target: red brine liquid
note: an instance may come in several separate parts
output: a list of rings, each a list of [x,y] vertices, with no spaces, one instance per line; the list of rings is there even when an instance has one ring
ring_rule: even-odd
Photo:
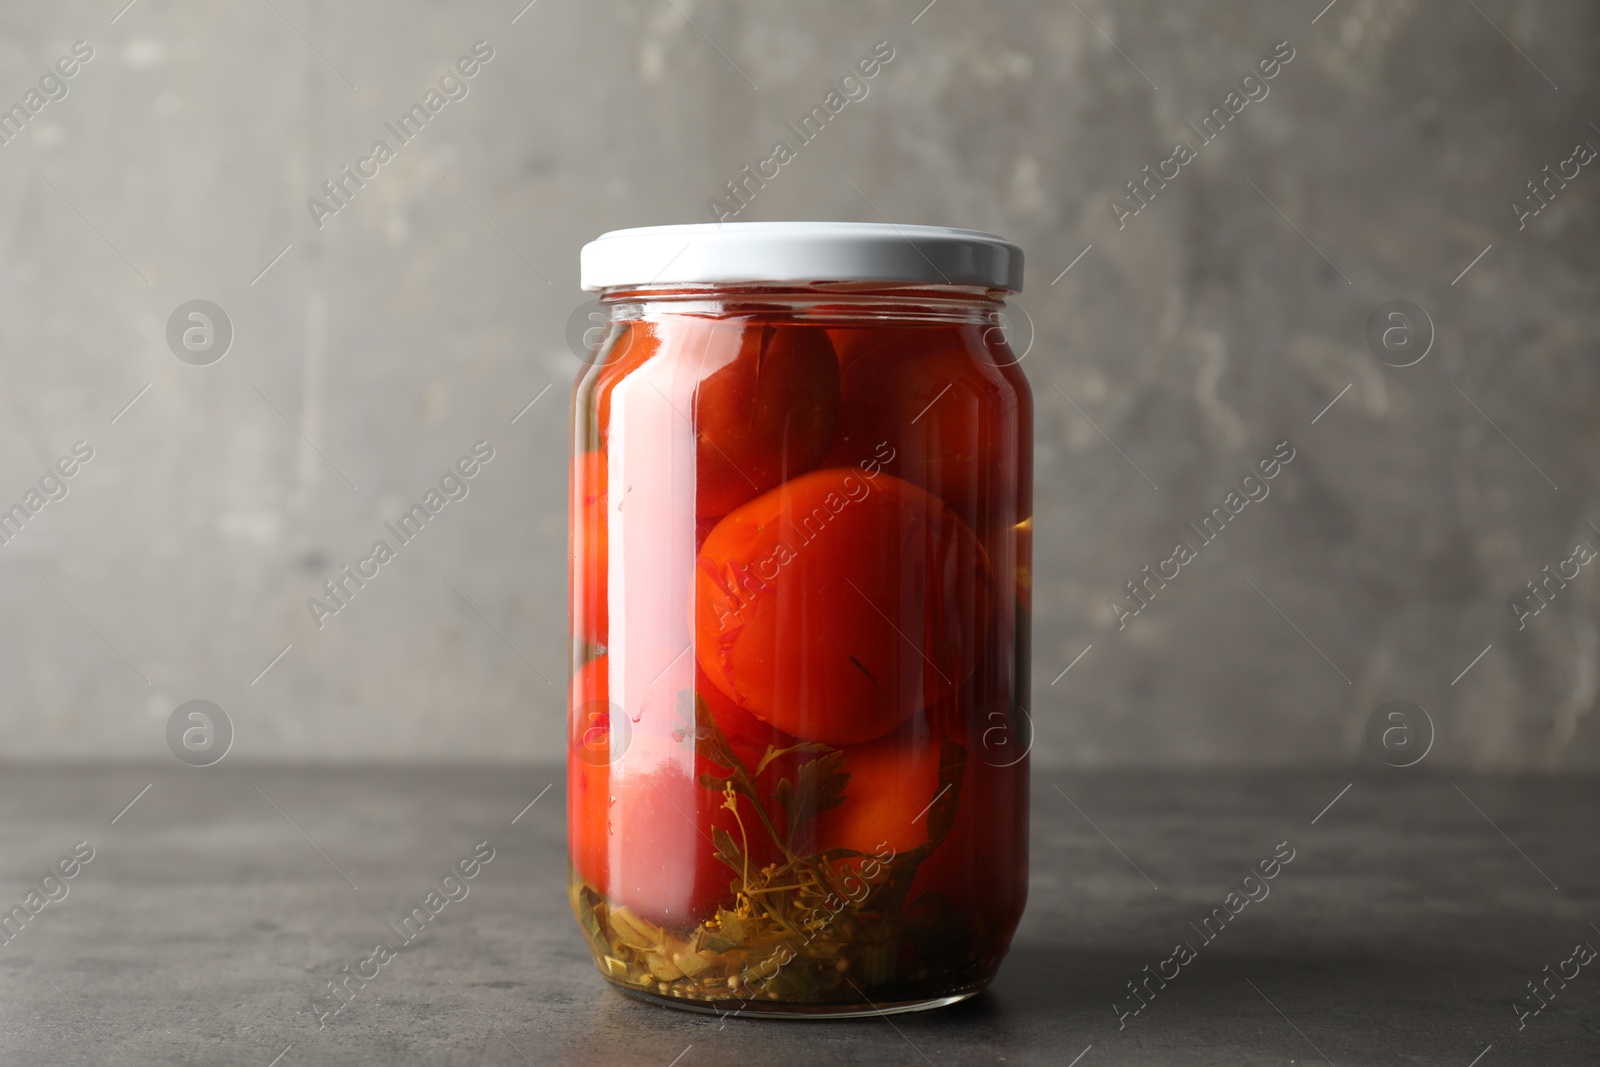
[[[1022,913],[1026,889],[1028,627],[1031,532],[1031,393],[998,324],[999,301],[984,292],[719,288],[608,293],[610,326],[576,387],[570,509],[572,665],[568,799],[572,903],[603,975],[629,992],[687,1007],[782,1014],[834,1014],[950,1003],[977,992],[994,976]]]

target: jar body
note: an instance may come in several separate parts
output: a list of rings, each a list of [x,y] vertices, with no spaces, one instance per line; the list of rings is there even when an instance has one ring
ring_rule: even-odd
[[[1032,395],[1001,329],[999,296],[981,289],[720,288],[607,292],[608,325],[574,391],[574,452],[570,508],[572,664],[568,796],[572,904],[603,975],[627,991],[686,1007],[781,1014],[836,1014],[933,1006],[971,996],[994,976],[1021,914],[1026,890]]]

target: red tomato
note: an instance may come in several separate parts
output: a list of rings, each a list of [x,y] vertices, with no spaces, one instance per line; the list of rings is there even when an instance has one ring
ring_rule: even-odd
[[[568,762],[567,801],[568,838],[571,861],[579,877],[596,889],[604,889],[607,873],[607,817],[609,778],[611,716],[607,701],[607,656],[601,655],[578,669],[571,685],[569,717],[569,744],[573,757]]]
[[[698,780],[702,775],[725,776],[727,771],[696,750],[692,734],[667,729],[666,721],[640,718],[638,726],[621,727],[614,719],[629,712],[609,704],[608,656],[601,655],[582,668],[574,682],[571,724],[574,757],[569,761],[568,820],[570,852],[576,873],[616,905],[624,905],[653,923],[688,930],[734,900],[735,871],[715,857],[712,830],[719,827],[747,851],[753,871],[776,860],[779,854],[748,799],[740,799],[738,816],[723,807],[724,793],[707,789]],[[718,694],[705,696],[734,748],[753,768],[773,732]]]
[[[591,397],[595,413],[591,422],[579,423],[579,448],[588,448],[573,459],[569,489],[569,556],[571,629],[578,639],[594,645],[609,645],[608,572],[610,562],[608,551],[608,449],[612,396],[618,384],[644,364],[659,349],[652,325],[644,322],[612,324],[601,351],[595,357],[595,363],[577,387],[578,409],[583,411]]]
[[[608,437],[610,425],[612,391],[623,379],[632,374],[659,351],[660,345],[655,324],[646,322],[629,322],[615,324],[616,336],[608,348],[598,355],[594,375],[595,419],[600,431],[598,435],[599,443],[603,445]]]
[[[607,537],[606,529],[607,461],[605,449],[596,449],[575,457],[572,464],[569,500],[570,626],[580,640],[597,645],[606,644],[608,625]]]
[[[837,360],[825,332],[818,327],[688,319],[663,328],[663,343],[701,372],[691,405],[698,445],[695,507],[700,515],[719,516],[782,481],[814,467],[833,441],[838,416],[839,377]]]
[[[928,842],[929,808],[937,796],[943,736],[930,725],[930,715],[918,714],[897,731],[875,741],[843,748],[842,769],[849,774],[844,803],[819,815],[814,831],[817,851],[840,848],[871,854],[906,853]]]
[[[860,743],[887,734],[917,711],[951,694],[969,676],[993,600],[987,559],[973,532],[933,496],[890,475],[869,476],[858,470],[830,469],[799,477],[731,512],[707,537],[698,557],[693,611],[698,661],[718,688],[751,713],[795,737],[837,745]]]
[[[695,672],[697,689],[733,751],[753,773],[769,746],[776,749],[788,748],[798,744],[798,740],[757,718],[734,702],[716,687],[697,664]]]
[[[732,882],[738,875],[715,857],[712,827],[726,830],[737,844],[744,839],[731,812],[721,807],[723,796],[709,792],[694,779],[709,768],[707,760],[697,759],[692,746],[658,738],[636,736],[626,754],[610,768],[612,799],[607,823],[609,862],[605,893],[612,904],[626,906],[648,920],[664,926],[688,930],[713,915],[719,905],[733,902]],[[759,825],[746,826],[747,834],[759,833]],[[744,816],[750,822],[747,803]]]
[[[985,528],[997,497],[1008,494],[1017,474],[1005,470],[1017,447],[1015,430],[1005,432],[1016,417],[1010,389],[997,369],[986,364],[981,327],[929,326],[830,330],[842,369],[842,401],[837,442],[822,463],[828,466],[855,466],[875,460],[890,472],[935,494],[977,530]]]
[[[931,855],[920,864],[907,897],[908,911],[939,915],[939,908],[918,899],[929,893],[945,899],[960,914],[984,924],[1006,943],[1015,929],[1027,896],[1028,749],[1032,730],[1010,725],[1011,711],[1005,684],[996,681],[981,663],[974,681],[932,715],[934,735],[966,747],[959,801],[951,829]],[[989,695],[980,699],[979,689]]]
[[[616,686],[632,713],[645,710],[638,702],[645,690],[655,686],[663,669],[691,642],[685,607],[692,593],[692,562],[696,553],[694,498],[696,442],[692,428],[684,415],[694,380],[668,354],[659,354],[607,393],[612,422],[607,429],[605,450],[609,460],[605,517],[607,581],[615,611],[609,614],[606,646],[625,667],[625,679]],[[685,676],[678,679],[677,689],[690,686],[685,656]],[[670,716],[673,706],[668,698],[665,709]]]
[[[980,326],[924,326],[920,327],[829,329],[842,366],[842,398],[839,434],[823,465],[884,469],[937,495],[979,534],[998,580],[1014,573],[1017,595],[1027,607],[1031,605],[1031,460],[1027,445],[1032,435],[1032,394],[1000,329]]]
[[[999,768],[979,758],[977,748],[968,748],[969,757],[964,769],[961,800],[951,832],[918,868],[906,900],[914,907],[925,892],[936,894],[948,900],[960,914],[982,918],[991,928],[1005,927],[1005,940],[1009,940],[1025,904],[1027,889],[1027,764]]]
[[[733,752],[753,776],[769,750],[781,752],[800,746],[800,740],[772,726],[736,704],[716,687],[696,664],[696,686]],[[775,795],[779,782],[786,777],[794,785],[798,783],[798,765],[817,757],[814,753],[790,753],[776,756],[755,780],[762,805],[774,827],[786,828],[788,815]],[[752,855],[761,857],[762,864],[776,860],[781,853],[762,824],[747,821],[746,828],[752,836]],[[815,850],[813,836],[803,829],[791,843],[796,853],[805,854]],[[727,772],[716,767],[712,772],[722,777]],[[760,847],[755,846],[754,836],[760,836]]]

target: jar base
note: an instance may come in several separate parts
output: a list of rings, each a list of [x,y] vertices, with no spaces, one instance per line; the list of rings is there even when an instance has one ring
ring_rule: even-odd
[[[620,992],[634,999],[659,1006],[699,1013],[723,1016],[795,1020],[852,1019],[927,1011],[954,1005],[974,996],[983,989],[982,985],[942,996],[889,1002],[864,1008],[857,1004],[803,1004],[756,1000],[700,1001],[649,992],[607,981]]]

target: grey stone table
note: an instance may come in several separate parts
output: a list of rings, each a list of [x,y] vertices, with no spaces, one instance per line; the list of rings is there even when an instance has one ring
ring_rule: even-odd
[[[564,889],[562,788],[559,770],[284,770],[223,765],[207,769],[0,769],[0,911],[18,906],[62,858],[74,873],[0,951],[0,1064],[625,1064],[1082,1064],[1592,1064],[1600,1062],[1600,963],[1576,964],[1574,946],[1600,942],[1600,783],[1593,778],[1525,779],[1441,778],[1405,770],[1368,777],[1322,774],[1036,774],[1031,902],[1009,960],[989,993],[941,1013],[835,1022],[725,1020],[638,1004],[602,985],[570,916]],[[357,967],[453,865],[486,840],[494,857],[325,1029],[312,1004],[343,966]],[[1256,895],[1224,924],[1202,920],[1245,889]],[[1293,850],[1270,882],[1245,880],[1253,867]],[[1128,986],[1158,971],[1173,978],[1148,982],[1147,1005]],[[79,841],[94,849],[87,864],[71,860]],[[1191,958],[1168,963],[1180,942]]]

